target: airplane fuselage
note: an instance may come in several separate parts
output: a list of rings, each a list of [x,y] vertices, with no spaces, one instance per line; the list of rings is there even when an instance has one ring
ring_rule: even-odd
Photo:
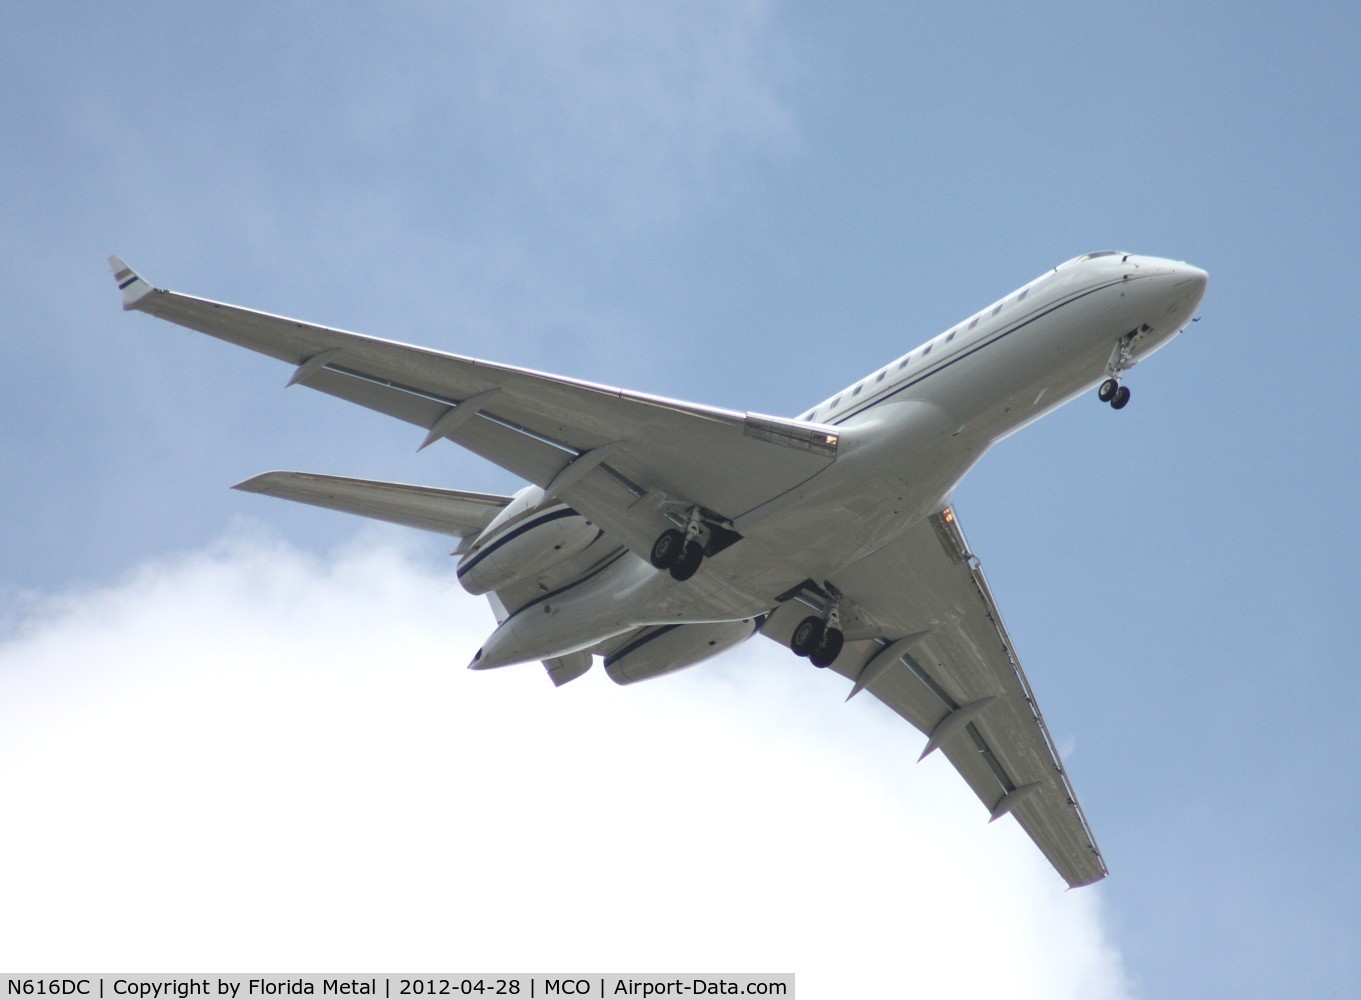
[[[1163,346],[1189,323],[1207,284],[1204,272],[1184,263],[1120,253],[1089,254],[1057,267],[800,415],[799,419],[825,426],[841,440],[836,461],[794,490],[735,519],[743,541],[704,560],[703,568],[682,586],[632,553],[617,554],[576,584],[512,614],[479,653],[478,667],[563,655],[642,625],[735,621],[763,615],[802,580],[834,583],[838,570],[877,550],[943,506],[962,477],[998,441]],[[1122,368],[1111,368],[1123,347]],[[854,524],[854,531],[828,527]]]

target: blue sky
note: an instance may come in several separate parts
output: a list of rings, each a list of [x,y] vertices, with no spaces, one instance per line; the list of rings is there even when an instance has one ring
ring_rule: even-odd
[[[1360,685],[1354,663],[1358,405],[1350,248],[1358,215],[1357,14],[1343,5],[1067,5],[1044,12],[984,3],[931,12],[827,5],[273,5],[227,11],[152,2],[131,11],[95,4],[8,6],[0,34],[5,382],[0,398],[0,789],[21,821],[0,833],[0,876],[37,910],[52,902],[29,868],[86,885],[90,917],[61,939],[11,926],[0,966],[431,965],[451,935],[469,945],[456,962],[550,965],[796,967],[810,996],[852,970],[870,987],[932,982],[947,943],[913,921],[959,890],[958,955],[1016,949],[1034,995],[1344,995],[1357,980]],[[441,543],[226,490],[263,469],[292,468],[509,492],[514,480],[450,446],[415,454],[419,433],[295,388],[278,364],[120,310],[103,258],[116,251],[162,286],[374,334],[696,401],[791,416],[1063,259],[1106,246],[1187,259],[1212,275],[1201,323],[1129,376],[1134,402],[1121,413],[1081,399],[999,446],[960,487],[956,508],[989,577],[1113,872],[1099,888],[1064,894],[946,773],[913,766],[921,742],[766,642],[654,685],[619,691],[594,676],[556,693],[531,669],[473,676],[459,672],[491,618],[456,588]],[[535,916],[507,911],[492,883],[468,891],[522,934],[506,951],[471,922],[445,928],[382,879],[377,859],[401,855],[400,884],[469,885],[492,845],[440,811],[442,836],[371,820],[410,805],[393,787],[444,811],[453,790],[534,829],[526,795],[556,796],[565,851],[591,865],[552,865],[496,821],[493,853],[549,897],[610,885],[598,937],[560,931],[579,911],[542,899]],[[332,869],[298,864],[324,831],[358,886],[350,918],[368,948],[331,951],[319,931],[294,953],[230,929],[172,876],[196,870],[210,887],[291,885],[297,921],[336,931]],[[124,883],[117,857],[216,934],[219,950],[180,940],[164,911],[140,914],[167,944],[126,963],[102,941]],[[748,947],[656,944],[704,921],[765,929]],[[242,843],[256,852],[228,866],[157,862],[173,845]],[[495,742],[485,757],[453,736],[402,735],[404,712],[437,731],[452,716]],[[745,789],[765,807],[667,824],[669,804],[740,803]],[[56,820],[117,819],[109,857]],[[638,885],[681,872],[704,894],[682,906]],[[319,789],[353,797],[369,820],[337,830]],[[225,796],[272,825],[213,826],[214,802]],[[201,824],[169,832],[143,806],[171,800]],[[373,900],[402,899],[407,922],[366,924]],[[533,764],[575,751],[582,761],[547,784]],[[656,940],[611,925],[620,915],[666,932]],[[882,957],[842,929],[872,924]],[[622,801],[644,825],[595,818]],[[369,704],[373,724],[339,725]]]

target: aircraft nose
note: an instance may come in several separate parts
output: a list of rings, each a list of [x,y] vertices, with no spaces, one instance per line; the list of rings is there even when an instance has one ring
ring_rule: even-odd
[[[1193,314],[1199,307],[1208,284],[1208,275],[1206,271],[1186,263],[1178,263],[1174,270],[1173,279],[1173,291],[1179,294],[1179,299],[1186,304],[1188,315]]]
[[[1179,262],[1174,271],[1176,277],[1175,284],[1179,288],[1189,286],[1189,290],[1192,290],[1202,295],[1208,285],[1208,275],[1206,271],[1191,265]]]
[[[1158,282],[1161,292],[1161,300],[1166,306],[1165,322],[1174,330],[1180,330],[1188,324],[1198,311],[1208,284],[1208,275],[1204,270],[1183,262],[1165,261]]]

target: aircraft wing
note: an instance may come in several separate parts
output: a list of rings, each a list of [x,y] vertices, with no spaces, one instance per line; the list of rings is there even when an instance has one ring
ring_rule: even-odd
[[[301,384],[413,423],[426,433],[421,447],[441,438],[450,439],[585,511],[629,548],[646,553],[659,532],[670,526],[666,510],[697,503],[721,521],[730,521],[803,483],[835,460],[839,438],[835,428],[676,401],[373,338],[154,288],[116,257],[109,259],[125,306],[282,360],[296,367],[289,384]]]
[[[853,681],[852,696],[866,690],[929,736],[925,754],[941,750],[996,819],[1011,813],[1063,878],[1074,887],[1101,880],[1108,872],[977,560],[970,552],[952,510],[947,508],[920,523],[892,543],[839,574],[836,582],[853,612],[846,624],[848,637],[874,635],[849,642],[833,668]],[[781,609],[785,629],[808,611],[789,606]]]

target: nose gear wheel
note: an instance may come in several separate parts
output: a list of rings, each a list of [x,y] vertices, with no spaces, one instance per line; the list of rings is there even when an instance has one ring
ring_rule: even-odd
[[[1121,385],[1115,378],[1108,378],[1101,385],[1098,391],[1098,398],[1103,402],[1109,403],[1113,409],[1119,410],[1127,405],[1131,397],[1131,392],[1129,388]]]
[[[1132,351],[1132,343],[1142,332],[1146,332],[1150,329],[1146,324],[1121,337],[1114,347],[1106,368],[1107,377],[1101,384],[1098,390],[1098,399],[1117,410],[1123,409],[1130,401],[1131,391],[1120,383],[1122,374],[1137,363]]]

